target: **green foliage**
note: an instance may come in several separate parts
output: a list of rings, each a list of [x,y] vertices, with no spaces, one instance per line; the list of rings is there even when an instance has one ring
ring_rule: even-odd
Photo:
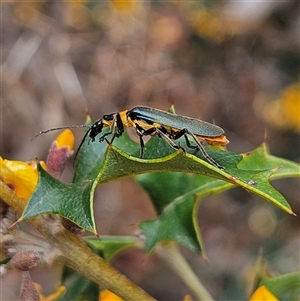
[[[265,285],[272,293],[280,298],[280,300],[290,300],[288,301],[296,300],[294,301],[299,300],[300,292],[300,272],[295,272],[287,274],[286,274],[275,277],[263,277],[261,281],[260,280],[260,285]]]
[[[74,273],[71,269],[66,268],[64,272],[63,279],[64,284],[67,289],[65,294],[59,298],[59,301],[66,301],[70,300],[81,301],[87,300],[91,301],[95,301],[99,300],[99,294],[100,290],[97,284],[82,276],[77,273]]]
[[[290,161],[270,155],[265,144],[245,156],[218,149],[208,148],[207,151],[212,158],[224,167],[224,171],[215,167],[203,159],[199,151],[187,147],[184,140],[179,140],[180,145],[189,153],[184,154],[181,150],[174,151],[163,139],[153,137],[146,145],[144,159],[138,158],[139,150],[139,144],[132,140],[125,134],[114,141],[114,145],[109,145],[105,142],[84,143],[77,158],[73,183],[69,184],[64,184],[53,178],[39,166],[39,181],[37,187],[24,211],[22,218],[30,218],[43,213],[57,213],[70,220],[80,227],[97,234],[93,211],[94,192],[98,185],[130,176],[136,176],[136,179],[148,193],[155,208],[158,216],[155,220],[142,222],[140,226],[144,232],[146,240],[146,251],[150,252],[157,243],[167,240],[173,240],[198,253],[202,253],[201,239],[197,224],[196,215],[200,199],[205,195],[222,192],[235,186],[239,186],[267,200],[286,212],[292,214],[292,210],[283,196],[269,183],[269,179],[293,176],[299,176],[299,165]]]
[[[101,241],[97,238],[93,237],[86,240],[88,245],[94,252],[98,254],[107,261],[109,261],[118,253],[123,250],[137,246],[136,245],[136,241],[133,237],[127,236],[101,236]]]

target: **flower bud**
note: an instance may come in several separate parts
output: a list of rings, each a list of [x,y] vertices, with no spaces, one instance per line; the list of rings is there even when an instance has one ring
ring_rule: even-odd
[[[61,219],[63,227],[67,230],[76,235],[82,234],[84,233],[84,229],[80,228],[78,225],[67,219],[62,217]]]
[[[49,151],[49,153],[47,159],[47,170],[49,174],[56,178],[59,178],[63,171],[65,167],[66,163],[69,158],[73,153],[74,140],[74,136],[70,130],[65,130],[59,135],[53,143]]]
[[[14,255],[10,261],[10,264],[15,268],[19,270],[26,271],[32,269],[37,266],[41,258],[40,254],[36,251],[31,250],[29,251],[25,251],[19,252]]]
[[[27,300],[34,301],[40,301],[40,297],[39,293],[32,280],[29,274],[29,272],[24,272],[23,275],[23,281],[21,291],[21,301],[29,301]]]

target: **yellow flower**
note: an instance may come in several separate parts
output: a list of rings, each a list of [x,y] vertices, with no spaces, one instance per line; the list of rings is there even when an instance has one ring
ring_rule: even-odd
[[[270,292],[266,286],[260,286],[253,294],[250,298],[250,300],[248,301],[279,301],[279,299]]]
[[[106,290],[101,291],[101,292],[99,296],[99,301],[123,301],[123,299],[111,292],[112,291]],[[192,301],[191,297],[188,295],[184,297],[183,301]]]
[[[40,300],[43,301],[54,301],[56,300],[63,295],[66,291],[66,287],[64,286],[59,286],[55,292],[47,296],[47,297],[42,294],[42,288],[38,283],[34,283],[35,286],[38,291],[40,296]]]
[[[220,20],[220,17],[213,12],[202,8],[194,11],[190,11],[188,15],[188,19],[193,27],[194,27],[197,34],[199,35],[218,42],[222,40],[224,36],[224,29]]]
[[[300,129],[300,105],[299,101],[300,97],[300,86],[298,85],[292,85],[285,89],[285,90],[280,100],[279,99],[280,105],[280,110],[282,114],[282,116],[287,126],[288,127],[299,131]]]
[[[130,12],[134,11],[138,3],[138,1],[132,0],[112,0],[109,2],[111,2],[114,8],[121,12]]]
[[[268,99],[265,95],[261,95],[257,97],[254,103],[254,107],[258,115],[262,116],[263,119],[269,123],[283,129],[289,129],[297,131],[300,131],[300,104],[299,100],[300,90],[300,84],[292,84],[285,89],[282,93],[279,99],[272,101]]]
[[[57,147],[60,148],[67,147],[69,151],[69,152],[73,152],[72,151],[74,147],[74,136],[71,130],[67,129],[62,132],[62,133],[57,136],[55,140],[57,144]]]
[[[34,164],[31,162],[28,163],[20,161],[12,161],[3,159],[0,156],[0,179],[15,192],[15,194],[26,201],[27,201],[34,190],[36,186],[38,178],[36,167],[34,169]]]
[[[37,167],[35,161],[26,162],[20,161],[13,161],[4,159],[0,156],[0,179],[8,186],[21,198],[26,202],[27,202],[29,198],[35,189],[38,179]],[[57,138],[54,143],[57,150],[66,150],[66,157],[71,155],[74,144],[74,137],[71,131],[67,129],[60,134]],[[44,169],[46,169],[46,165],[43,161],[41,163]]]
[[[104,290],[102,291],[101,292],[99,297],[99,301],[122,301],[124,300],[110,291],[108,290]]]

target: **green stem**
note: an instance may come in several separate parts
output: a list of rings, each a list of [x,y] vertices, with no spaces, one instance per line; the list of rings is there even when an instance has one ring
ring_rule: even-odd
[[[53,247],[59,250],[56,260],[61,262],[73,269],[87,278],[95,282],[100,286],[111,291],[125,300],[129,300],[136,301],[136,300],[151,301],[155,300],[139,287],[123,275],[121,274],[100,257],[91,251],[83,241],[77,236],[64,229],[61,225],[53,232],[53,220],[49,221],[42,216],[39,216],[29,221],[45,238]],[[11,207],[17,212],[21,214],[25,206],[25,202],[20,198],[14,194],[12,190],[1,181],[0,182],[0,197]]]
[[[213,301],[213,298],[193,271],[190,266],[180,252],[177,246],[173,242],[169,242],[162,245],[156,247],[156,252],[160,258],[164,260],[169,266],[181,279],[190,290],[192,292],[193,292],[199,301]]]

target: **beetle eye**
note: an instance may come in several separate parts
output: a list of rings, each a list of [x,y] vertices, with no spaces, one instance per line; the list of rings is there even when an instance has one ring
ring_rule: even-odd
[[[114,119],[114,117],[115,113],[111,114],[107,114],[103,115],[102,119],[108,121],[110,121]]]

